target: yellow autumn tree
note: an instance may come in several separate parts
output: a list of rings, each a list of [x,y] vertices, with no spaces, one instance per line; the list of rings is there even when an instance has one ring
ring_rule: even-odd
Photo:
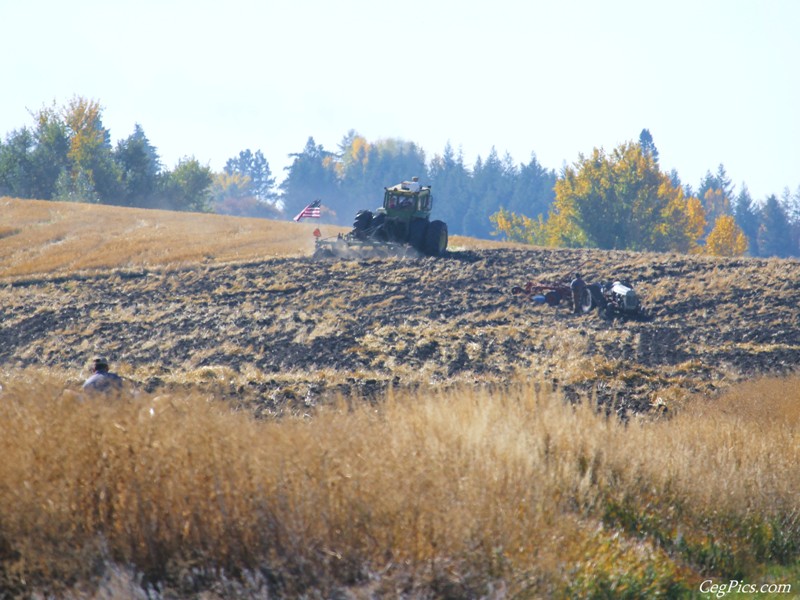
[[[666,207],[662,210],[660,223],[656,227],[656,232],[653,249],[659,251],[670,251],[694,254],[700,253],[702,249],[700,242],[705,230],[706,222],[704,209],[699,199],[695,197],[686,198],[684,192],[679,186],[675,186],[665,177],[658,193],[668,199]]]
[[[580,160],[565,170],[555,185],[555,198],[546,219],[537,220],[502,209],[491,217],[496,233],[510,240],[554,247],[595,247],[607,249],[645,250],[699,253],[706,225],[705,209],[697,197],[686,198],[683,189],[660,170],[651,153],[644,153],[640,144],[624,143],[609,154],[597,148],[588,156],[580,155]]]
[[[235,172],[234,173],[222,172],[214,175],[211,190],[212,199],[216,202],[222,202],[227,199],[234,198],[238,199],[247,197],[251,195],[251,187],[252,181],[250,177],[241,173]]]
[[[364,137],[351,130],[345,137],[339,146],[340,152],[339,156],[335,163],[331,163],[339,178],[345,177],[349,172],[356,171],[362,171],[366,168],[368,161],[369,153],[372,146]]]
[[[98,102],[80,97],[74,97],[63,110],[63,116],[69,132],[70,145],[68,156],[74,163],[81,166],[91,164],[95,159],[99,150],[105,146],[110,147],[110,134],[103,126],[101,117],[102,109]]]
[[[563,198],[559,201],[556,195],[556,202],[552,205],[547,218],[544,229],[545,246],[554,247],[584,247],[589,245],[586,234],[577,223],[576,214],[576,208],[574,202],[567,198]]]
[[[673,184],[668,176],[660,171],[652,154],[643,152],[641,145],[630,142],[619,145],[609,154],[597,148],[588,156],[580,155],[580,160],[566,169],[555,185],[555,199],[547,222],[548,242],[555,245],[569,245],[582,238],[586,245],[606,249],[655,250],[671,250],[688,252],[693,241],[692,232],[688,230],[690,221],[689,207],[679,187]]]
[[[502,236],[508,241],[517,242],[534,245],[545,245],[546,241],[544,220],[541,215],[536,219],[514,213],[504,208],[500,208],[500,210],[489,217],[495,229],[490,233]]]
[[[694,240],[689,249],[689,253],[698,254],[702,252],[702,248],[700,245],[700,241],[705,231],[706,225],[706,214],[701,201],[695,197],[690,197],[687,201],[687,210],[689,217],[687,225],[688,231],[692,240]]]
[[[64,173],[57,185],[57,197],[96,202],[102,199],[107,202],[118,200],[122,190],[119,169],[113,159],[109,132],[102,123],[102,106],[96,101],[76,96],[62,110],[62,115],[67,131],[69,146],[67,157],[70,164],[70,173]]]
[[[711,255],[731,257],[744,255],[748,248],[748,240],[741,228],[737,225],[733,216],[729,215],[722,215],[716,219],[714,227],[708,236],[706,243],[706,253]]]
[[[708,228],[716,224],[718,218],[724,215],[731,215],[732,213],[729,200],[723,190],[715,188],[710,188],[705,193],[702,199],[703,206],[708,220],[706,226]],[[707,229],[706,233],[711,233]]]

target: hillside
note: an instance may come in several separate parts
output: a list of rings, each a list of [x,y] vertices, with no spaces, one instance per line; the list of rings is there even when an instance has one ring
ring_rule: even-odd
[[[800,262],[783,260],[717,259],[676,255],[514,247],[455,238],[446,257],[313,261],[310,257],[312,224],[280,223],[250,219],[2,199],[4,219],[0,227],[0,363],[8,367],[42,367],[63,371],[77,388],[93,353],[109,355],[116,369],[148,391],[185,386],[210,391],[266,415],[305,410],[338,394],[378,397],[387,389],[480,384],[501,385],[523,380],[547,381],[571,394],[587,394],[620,413],[679,404],[696,391],[709,395],[733,382],[759,374],[793,371],[800,362]],[[596,314],[572,316],[566,308],[529,304],[509,292],[529,280],[565,280],[578,267],[587,281],[630,279],[653,315],[650,321],[605,320]]]

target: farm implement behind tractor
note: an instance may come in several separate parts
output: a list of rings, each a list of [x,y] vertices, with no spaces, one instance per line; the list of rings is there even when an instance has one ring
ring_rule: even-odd
[[[640,299],[629,282],[625,281],[614,281],[606,284],[594,283],[583,286],[580,292],[579,311],[586,314],[597,308],[599,313],[610,320],[616,316],[639,319],[649,319],[649,313],[642,305]],[[512,294],[522,296],[534,302],[551,306],[559,306],[563,301],[568,306],[572,307],[572,289],[569,284],[528,281],[525,286],[514,286],[511,290]]]
[[[554,283],[547,283],[528,281],[524,287],[516,286],[512,287],[511,292],[515,295],[522,295],[527,299],[539,303],[547,304],[550,306],[557,306],[563,301],[570,303],[572,298],[571,293],[571,289],[568,284]]]
[[[357,257],[363,255],[413,255],[440,256],[446,251],[448,240],[448,229],[444,222],[430,219],[433,200],[430,186],[421,186],[415,179],[410,182],[405,182],[385,188],[383,205],[375,211],[361,210],[357,212],[350,232],[331,238],[316,238],[314,258],[339,257]]]

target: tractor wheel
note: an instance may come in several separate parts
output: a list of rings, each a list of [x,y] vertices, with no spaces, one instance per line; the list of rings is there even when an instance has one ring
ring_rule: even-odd
[[[606,298],[603,294],[601,284],[591,284],[586,287],[590,290],[592,296],[594,305],[601,309],[605,308],[607,302]]]
[[[353,232],[356,238],[361,239],[365,238],[367,230],[372,227],[373,219],[373,215],[371,211],[367,210],[359,210],[356,215],[353,224]]]
[[[421,253],[425,253],[425,236],[428,224],[428,221],[424,219],[413,219],[409,225],[409,244],[417,251]]]
[[[386,242],[389,241],[389,233],[386,227],[386,218],[385,214],[379,214],[374,216],[371,223],[371,237],[377,240]]]
[[[604,298],[599,284],[588,284],[584,290],[581,299],[581,309],[583,313],[587,313],[597,306],[601,310],[605,307],[606,303],[605,298]]]
[[[593,298],[591,290],[587,287],[583,289],[581,294],[580,303],[581,313],[589,313],[595,306],[594,298]]]
[[[448,232],[447,225],[442,221],[436,220],[429,223],[426,230],[424,240],[424,254],[431,256],[440,256],[445,252],[448,242]]]
[[[373,215],[371,211],[367,210],[359,210],[356,215],[354,220],[353,227],[361,229],[364,229],[370,226],[373,219]]]

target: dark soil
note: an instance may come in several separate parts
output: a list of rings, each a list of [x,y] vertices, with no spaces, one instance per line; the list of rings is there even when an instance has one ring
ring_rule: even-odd
[[[143,390],[156,392],[164,388],[199,387],[266,414],[305,409],[339,394],[377,399],[389,388],[419,388],[458,385],[504,385],[528,378],[563,388],[570,396],[588,396],[620,412],[647,410],[657,400],[698,392],[708,394],[739,378],[793,371],[800,363],[800,262],[783,260],[713,259],[678,255],[532,249],[455,250],[440,258],[399,258],[348,260],[275,259],[243,264],[203,265],[193,269],[107,272],[0,282],[0,362],[9,367],[37,366],[71,370],[78,385],[92,353],[99,351],[126,368]],[[605,318],[598,314],[572,315],[569,307],[540,305],[511,294],[510,289],[531,279],[565,283],[577,268],[588,282],[629,279],[651,315],[648,319]]]

